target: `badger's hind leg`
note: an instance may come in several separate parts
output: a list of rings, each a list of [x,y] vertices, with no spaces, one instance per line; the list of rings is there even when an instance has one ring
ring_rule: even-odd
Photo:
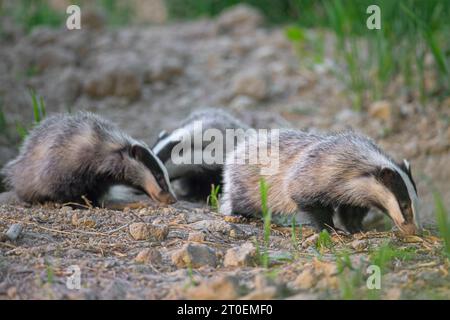
[[[363,229],[362,223],[369,210],[369,208],[355,206],[347,205],[340,205],[338,208],[337,213],[340,220],[343,225],[348,232],[353,233],[361,232]]]
[[[334,211],[332,206],[327,206],[319,204],[314,204],[316,205],[300,206],[300,209],[306,213],[310,218],[314,228],[318,231],[325,229],[329,231],[336,231],[333,221],[333,215]]]

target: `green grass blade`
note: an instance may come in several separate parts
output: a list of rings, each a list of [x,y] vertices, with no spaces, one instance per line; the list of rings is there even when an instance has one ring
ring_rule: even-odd
[[[433,194],[435,205],[436,217],[439,230],[440,234],[443,239],[444,243],[444,247],[446,255],[450,258],[450,223],[448,220],[448,213],[444,205],[441,195],[437,192],[433,192]]]

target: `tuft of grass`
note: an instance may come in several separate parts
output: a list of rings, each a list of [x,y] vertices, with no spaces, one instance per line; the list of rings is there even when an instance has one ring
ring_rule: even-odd
[[[389,241],[385,241],[377,250],[372,251],[370,255],[370,260],[371,264],[377,265],[381,270],[385,270],[388,267],[390,267],[394,259],[398,259],[404,261],[413,259],[415,257],[416,253],[414,248],[394,248]]]
[[[28,130],[19,122],[16,122],[16,130],[18,134],[22,141],[23,140],[24,140],[28,134]]]
[[[348,300],[362,299],[379,300],[381,291],[376,289],[368,289],[365,283],[366,278],[364,268],[365,264],[361,262],[358,266],[354,266],[350,258],[350,252],[346,250],[335,253],[339,290],[341,299]]]
[[[300,240],[303,238],[302,231],[302,225],[300,224],[298,225],[299,229],[298,234],[297,233],[297,223],[294,215],[291,220],[291,240],[292,246],[294,249],[298,249],[299,242],[299,238]]]
[[[311,69],[316,65],[324,62],[325,53],[324,44],[325,40],[323,31],[316,29],[314,33],[308,32],[304,27],[293,25],[289,26],[284,30],[286,38],[291,42],[298,57],[302,59],[302,64]]]
[[[34,90],[30,90],[30,94],[32,102],[32,108],[34,121],[33,122],[33,126],[34,126],[41,122],[46,116],[46,108],[44,100],[42,97],[38,97],[35,91]],[[16,122],[16,130],[22,140],[28,135],[28,128],[27,128],[22,124],[20,122]]]
[[[38,26],[44,25],[52,27],[57,27],[63,24],[64,19],[64,15],[56,11],[50,7],[46,1],[26,0],[20,0],[15,2],[11,9],[12,10],[5,10],[4,14],[8,14],[12,15],[17,23],[23,27],[26,32],[30,32],[34,28]]]
[[[50,265],[52,264],[47,263],[46,266],[46,277],[47,283],[52,284],[54,283],[54,271],[52,266]]]
[[[436,218],[440,234],[443,239],[444,245],[444,251],[447,257],[450,259],[450,222],[448,217],[448,213],[444,205],[441,195],[435,191],[433,194],[435,204]]]
[[[133,9],[130,5],[125,2],[113,0],[101,0],[100,3],[101,7],[106,11],[106,15],[108,20],[108,24],[114,27],[119,26],[127,25],[131,22],[134,15]]]
[[[189,280],[190,281],[185,284],[185,289],[188,288],[197,286],[198,284],[195,280],[193,272],[192,263],[189,257],[188,256],[187,263],[187,271]]]
[[[271,210],[268,208],[267,201],[269,187],[263,177],[260,180],[260,188],[261,206],[261,210],[263,218],[264,226],[264,251],[262,255],[262,265],[267,269],[269,265],[269,256],[268,251],[270,238],[271,216]]]
[[[328,249],[332,249],[333,247],[333,242],[331,236],[328,231],[324,229],[319,234],[318,238],[316,242],[316,249],[321,253]]]
[[[39,97],[39,100],[38,98],[35,91],[31,89],[30,93],[32,101],[32,105],[34,117],[35,124],[37,124],[43,120],[46,116],[46,110],[44,101],[42,97]]]
[[[0,99],[0,133],[3,134],[7,134],[7,125],[5,113],[4,113],[2,104]]]
[[[210,194],[207,198],[207,203],[212,209],[216,211],[219,210],[219,197],[218,195],[220,190],[220,186],[215,186],[213,183],[211,186],[211,190]]]

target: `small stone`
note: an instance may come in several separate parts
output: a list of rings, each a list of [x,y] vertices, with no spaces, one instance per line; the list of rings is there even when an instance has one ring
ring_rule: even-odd
[[[73,226],[74,225],[76,227],[95,228],[97,224],[97,223],[93,218],[87,217],[80,217],[79,218],[78,213],[73,213],[71,221]]]
[[[199,268],[203,266],[217,267],[217,258],[215,250],[203,244],[189,243],[184,245],[181,249],[173,253],[172,257],[172,261],[176,266],[181,268],[184,267]]]
[[[268,300],[273,299],[276,297],[278,290],[277,288],[273,286],[269,286],[258,290],[255,290],[246,295],[242,297],[242,300]]]
[[[10,226],[8,230],[5,234],[7,236],[9,240],[14,241],[19,237],[22,232],[23,228],[21,224],[14,224]]]
[[[252,242],[248,242],[240,246],[227,250],[224,260],[224,266],[226,267],[255,266],[256,249]]]
[[[368,112],[371,117],[377,118],[381,120],[386,122],[390,122],[392,119],[392,105],[389,101],[383,100],[379,101],[377,101],[371,104]]]
[[[231,108],[235,110],[244,110],[256,104],[256,101],[252,98],[248,96],[242,95],[241,95],[234,97],[230,104],[230,108]]]
[[[309,289],[313,287],[317,281],[317,280],[312,269],[308,268],[307,268],[300,273],[294,281],[294,285],[302,289]]]
[[[122,54],[102,54],[98,56],[95,62],[97,65],[94,71],[87,75],[83,85],[83,91],[90,96],[96,98],[100,98],[113,95],[130,99],[131,100],[140,96],[142,87],[142,62],[135,52],[129,52]]]
[[[401,297],[402,292],[401,289],[397,288],[392,288],[388,290],[387,289],[386,295],[386,299],[389,300],[399,300]]]
[[[162,241],[166,239],[168,235],[169,231],[169,227],[165,225],[156,224],[150,224],[146,226],[148,227],[147,228],[149,235],[150,240],[157,241]]]
[[[141,250],[136,257],[135,260],[138,263],[145,263],[160,264],[162,260],[162,256],[158,249],[152,248],[147,248],[142,250]]]
[[[261,100],[265,98],[268,94],[269,89],[267,76],[264,71],[258,68],[255,68],[247,70],[238,73],[234,78],[232,82],[232,91],[236,97],[240,95],[247,96],[253,98],[257,100]]]
[[[197,242],[203,242],[205,239],[205,234],[202,232],[191,232],[188,237],[188,241]]]
[[[244,219],[240,216],[229,216],[227,215],[223,217],[224,221],[231,223],[241,223],[243,220]]]
[[[357,240],[359,239],[352,241],[351,244],[350,244],[353,249],[357,251],[361,251],[367,248],[368,244],[367,241],[363,240]]]
[[[144,82],[166,82],[171,80],[183,74],[184,70],[184,67],[182,59],[176,56],[170,57],[156,57],[152,59],[152,63],[148,67],[148,68],[144,73]]]
[[[227,222],[223,220],[202,220],[191,224],[190,226],[195,230],[203,231],[207,231],[217,233],[228,236],[235,239],[244,239],[248,237],[244,230],[233,224]]]
[[[244,4],[238,4],[224,11],[218,18],[217,24],[217,28],[219,33],[229,33],[242,34],[247,33],[255,29],[261,25],[263,21],[263,17],[260,12],[256,9],[248,5]]]
[[[56,68],[66,67],[75,64],[76,58],[74,53],[66,49],[54,46],[49,47],[45,47],[37,51],[35,57],[34,66],[38,72],[43,72],[49,69]]]
[[[131,236],[136,240],[147,240],[149,237],[149,230],[146,223],[138,222],[140,223],[132,223],[129,227],[129,231]]]
[[[239,297],[239,287],[237,278],[230,276],[219,276],[207,281],[203,282],[198,286],[189,288],[186,293],[188,299],[203,300],[213,300],[211,299],[230,300],[235,299]]]

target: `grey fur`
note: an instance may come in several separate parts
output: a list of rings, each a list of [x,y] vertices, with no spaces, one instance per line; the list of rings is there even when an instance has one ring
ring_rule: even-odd
[[[6,178],[7,185],[11,187],[22,201],[30,203],[40,203],[49,201],[63,203],[70,202],[83,203],[82,196],[85,196],[95,204],[100,205],[99,201],[112,185],[123,184],[144,190],[150,196],[156,200],[169,203],[175,201],[164,167],[145,144],[132,138],[123,132],[114,124],[94,114],[85,112],[79,112],[73,115],[61,114],[48,117],[32,130],[24,142],[16,159],[12,160],[2,169],[2,173]],[[160,180],[156,179],[155,172],[152,172],[141,158],[133,157],[134,147],[143,152],[147,149],[150,155],[147,160],[160,167],[157,174]],[[166,185],[160,181],[164,179],[168,181]]]
[[[274,214],[293,214],[300,210],[306,212],[316,224],[317,229],[334,228],[332,217],[335,209],[344,227],[350,232],[361,231],[361,223],[370,207],[378,207],[397,219],[397,226],[407,233],[415,233],[414,218],[410,211],[401,211],[402,217],[391,209],[396,209],[394,202],[385,203],[394,193],[388,190],[380,181],[378,175],[383,168],[388,168],[396,172],[401,171],[400,167],[369,138],[359,135],[352,131],[333,134],[315,134],[282,128],[279,139],[279,158],[280,168],[276,174],[264,177],[269,187],[268,198],[268,205]],[[243,153],[248,154],[248,140],[238,145],[235,152],[228,154],[224,170],[224,192],[221,202],[221,212],[227,215],[238,214],[250,216],[259,215],[261,206],[259,187],[261,164],[237,164],[234,160],[235,155]],[[405,173],[401,172],[396,177],[405,180],[406,184],[411,185]],[[410,205],[414,206],[412,198]]]

